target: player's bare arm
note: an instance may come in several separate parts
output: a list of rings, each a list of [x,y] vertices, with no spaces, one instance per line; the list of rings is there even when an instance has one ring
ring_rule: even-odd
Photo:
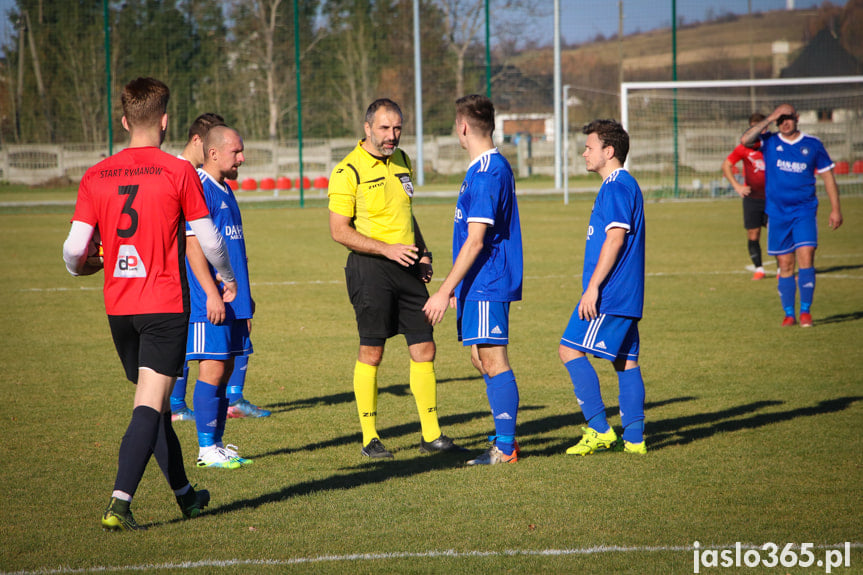
[[[601,249],[599,259],[592,276],[579,302],[578,307],[579,318],[583,320],[594,320],[598,315],[597,302],[599,298],[599,288],[613,268],[616,262],[626,234],[626,230],[622,228],[612,228],[607,231],[605,240]]]
[[[825,185],[825,190],[831,204],[831,212],[828,221],[829,226],[834,230],[838,229],[843,224],[843,217],[841,211],[838,186],[833,170],[829,170],[820,174]]]
[[[330,211],[329,222],[332,239],[353,251],[373,255],[381,255],[407,268],[417,261],[418,255],[417,245],[389,244],[368,237],[356,231],[351,225],[351,218]]]
[[[414,229],[415,240],[420,256],[418,261],[420,270],[420,277],[425,283],[429,283],[433,276],[432,258],[429,254],[429,251],[423,237],[416,219],[412,215],[412,218]]]
[[[429,298],[423,308],[424,313],[431,324],[435,325],[441,322],[448,306],[452,307],[454,290],[470,270],[483,248],[485,235],[489,226],[485,223],[471,222],[468,225],[468,235],[457,256],[452,268],[438,291]]]
[[[199,243],[195,235],[187,236],[186,255],[193,273],[207,296],[206,304],[207,318],[213,325],[220,325],[225,320],[225,307],[222,295],[210,272],[210,268]]]
[[[794,116],[796,113],[794,107],[788,104],[781,104],[762,121],[752,125],[743,135],[740,140],[742,144],[747,146],[752,144],[759,139],[759,135],[772,123],[784,115]]]
[[[739,183],[733,175],[733,166],[729,160],[725,159],[722,165],[722,173],[732,186],[735,191],[741,198],[749,196],[751,192],[751,188],[747,185]]]

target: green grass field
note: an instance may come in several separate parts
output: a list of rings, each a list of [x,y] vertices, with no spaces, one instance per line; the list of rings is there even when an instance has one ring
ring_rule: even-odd
[[[519,437],[523,457],[517,465],[469,469],[460,458],[418,454],[419,423],[407,381],[408,359],[403,340],[391,340],[380,373],[379,432],[396,459],[374,463],[360,457],[360,432],[350,383],[358,338],[342,275],[346,251],[329,239],[326,209],[319,204],[305,209],[243,204],[257,314],[245,396],[275,412],[267,420],[229,420],[225,439],[256,463],[236,471],[197,469],[194,424],[177,423],[192,482],[212,492],[211,506],[203,517],[184,523],[155,461],[149,467],[133,504],[137,520],[150,526],[146,533],[104,533],[98,523],[113,484],[118,446],[131,412],[132,386],[125,381],[111,341],[100,293],[102,277],[71,278],[60,254],[72,209],[36,209],[0,215],[2,278],[0,445],[0,572],[81,573],[154,569],[161,573],[693,573],[693,543],[719,546],[812,543],[819,562],[838,544],[850,543],[850,567],[833,568],[832,573],[863,573],[863,352],[863,197],[844,198],[845,226],[830,232],[822,209],[814,329],[779,328],[782,317],[774,280],[751,282],[739,201],[648,202],[647,287],[641,361],[647,388],[647,457],[607,454],[575,459],[563,452],[578,439],[583,421],[557,352],[559,337],[580,294],[581,261],[592,196],[578,196],[566,207],[557,199],[524,196],[520,201],[526,256],[524,301],[513,305],[510,356],[520,387]],[[439,410],[444,431],[478,454],[492,429],[483,382],[456,341],[452,311],[436,333]],[[447,271],[454,198],[417,203],[416,215],[438,261],[436,287]],[[609,364],[595,360],[612,424],[619,425],[616,378]],[[824,573],[827,567],[811,567],[701,568],[702,573]]]

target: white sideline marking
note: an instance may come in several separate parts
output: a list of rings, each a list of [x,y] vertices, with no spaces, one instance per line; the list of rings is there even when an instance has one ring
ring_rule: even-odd
[[[42,569],[34,571],[0,572],[0,575],[44,575],[107,572],[132,571],[143,571],[165,569],[194,569],[204,567],[226,567],[255,565],[270,566],[283,566],[343,561],[369,561],[395,559],[434,558],[459,558],[513,556],[562,556],[589,555],[609,553],[693,552],[695,548],[691,545],[679,546],[640,546],[628,547],[612,545],[601,545],[587,548],[573,549],[520,550],[488,551],[466,551],[460,552],[452,550],[421,552],[402,552],[329,555],[288,559],[238,559],[138,565],[79,568]],[[816,545],[813,549],[843,549],[847,543],[840,544]],[[703,545],[698,549],[735,549],[735,544],[730,545]],[[762,545],[742,544],[743,549],[761,549]],[[856,549],[863,548],[863,543],[851,542],[850,547]]]

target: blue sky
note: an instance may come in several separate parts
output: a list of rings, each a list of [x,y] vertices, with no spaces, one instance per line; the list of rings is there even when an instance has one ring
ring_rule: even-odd
[[[609,38],[618,32],[619,9],[617,0],[560,0],[562,39],[568,43],[580,43],[595,38],[599,33]],[[656,29],[671,27],[671,0],[623,0],[624,22],[624,35]],[[725,13],[746,14],[748,9],[748,0],[677,0],[677,16],[687,23],[707,20],[710,16],[717,17]],[[554,31],[553,0],[539,0],[542,5],[543,16],[534,18],[530,29],[535,30],[534,38],[541,44],[551,44]],[[751,0],[753,13],[786,9],[787,0]],[[816,7],[821,4],[821,0],[792,0],[795,9]],[[833,0],[833,4],[844,5],[845,0]],[[496,16],[492,13],[492,23]]]
[[[561,12],[561,32],[563,40],[568,43],[580,43],[591,39],[601,34],[607,37],[617,34],[619,13],[617,0],[560,0]],[[671,0],[624,0],[624,34],[669,27],[671,22]],[[703,21],[711,15],[718,16],[725,13],[746,14],[749,0],[677,0],[677,15],[686,22]],[[542,14],[528,18],[523,14],[510,14],[494,10],[495,0],[491,0],[492,24],[497,17],[515,18],[526,23],[526,34],[541,44],[550,45],[553,37],[553,0],[538,0]],[[14,0],[0,0],[0,45],[6,44],[9,38],[10,27],[6,13],[15,4]],[[753,13],[784,9],[789,0],[751,0]],[[795,8],[809,8],[820,4],[821,0],[791,0]],[[834,4],[844,5],[844,0],[834,0]]]

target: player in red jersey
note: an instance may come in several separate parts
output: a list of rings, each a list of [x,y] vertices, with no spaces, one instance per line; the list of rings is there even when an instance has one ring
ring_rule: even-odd
[[[129,147],[87,170],[81,182],[70,232],[62,249],[67,268],[72,275],[88,275],[102,269],[89,263],[87,258],[93,232],[98,229],[104,249],[104,301],[115,345],[128,379],[137,384],[131,421],[120,445],[118,469],[111,500],[101,520],[103,528],[115,530],[142,530],[128,508],[149,460],[153,453],[173,490],[184,518],[196,517],[210,500],[207,490],[195,491],[186,477],[180,444],[171,424],[169,398],[173,384],[183,365],[189,310],[189,300],[184,261],[186,219],[194,229],[204,252],[225,281],[224,301],[231,301],[236,293],[236,284],[222,237],[212,223],[202,193],[201,182],[190,163],[159,150],[167,128],[169,89],[161,82],[151,78],[139,78],[126,85],[122,93],[123,125],[130,134]]]
[[[760,235],[761,227],[767,226],[767,216],[765,212],[765,166],[760,146],[760,141],[756,141],[753,145],[749,146],[738,144],[723,162],[722,167],[722,173],[743,200],[744,227],[747,231],[748,245],[748,250],[755,269],[752,279],[757,280],[763,279],[765,275],[762,263],[762,254],[760,244]],[[744,183],[739,183],[734,176],[733,168],[739,161],[743,161]],[[765,116],[759,113],[753,113],[749,119],[750,127],[764,120]]]

